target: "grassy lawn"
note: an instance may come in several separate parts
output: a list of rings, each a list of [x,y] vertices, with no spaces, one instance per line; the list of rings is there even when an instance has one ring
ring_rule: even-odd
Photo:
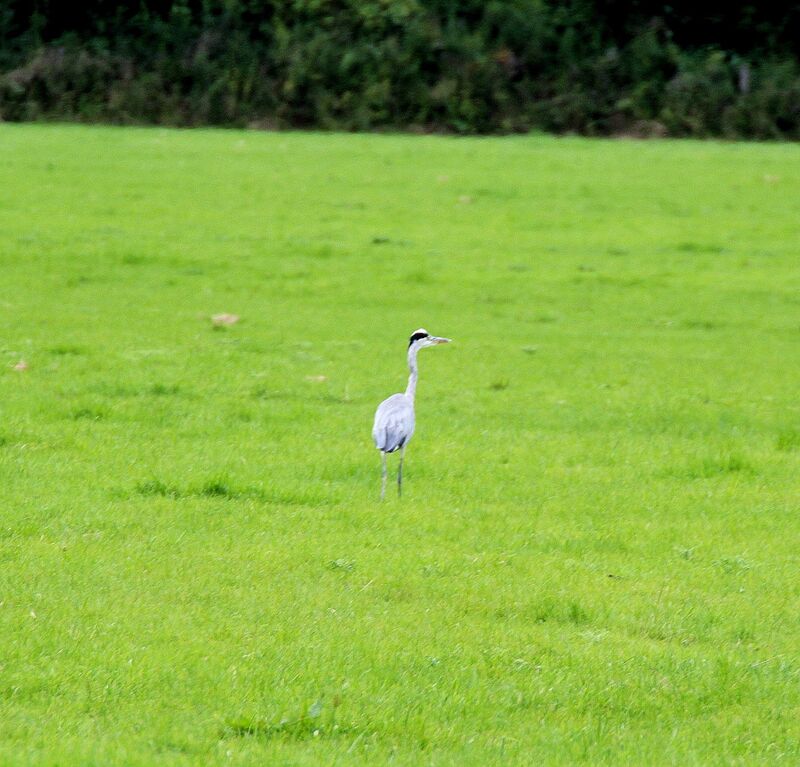
[[[800,759],[800,415],[800,157],[796,146],[526,138],[470,139],[0,125],[0,515],[0,763],[12,765],[186,765],[797,764]],[[407,453],[403,498],[378,503],[380,461],[369,436],[377,402],[405,386],[407,335],[421,325],[455,343],[421,352],[416,435]],[[215,327],[209,317],[226,311],[242,318],[235,325]]]

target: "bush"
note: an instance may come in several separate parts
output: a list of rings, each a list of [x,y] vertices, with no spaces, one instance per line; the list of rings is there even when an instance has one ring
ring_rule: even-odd
[[[798,138],[800,134],[800,70],[797,63],[800,11],[796,6],[743,6],[727,14],[675,1],[670,5],[642,2],[622,6],[585,0],[560,3],[537,0],[297,0],[132,0],[110,4],[95,0],[68,7],[53,0],[9,0],[0,12],[0,118],[8,120],[60,119],[186,125],[318,127],[352,130],[395,128],[471,133],[540,130],[605,134]]]

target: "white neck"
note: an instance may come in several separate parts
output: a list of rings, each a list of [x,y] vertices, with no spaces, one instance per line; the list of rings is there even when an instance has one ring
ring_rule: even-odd
[[[418,376],[417,361],[417,355],[419,348],[416,344],[412,344],[409,348],[408,353],[409,378],[405,394],[413,400],[415,395]]]

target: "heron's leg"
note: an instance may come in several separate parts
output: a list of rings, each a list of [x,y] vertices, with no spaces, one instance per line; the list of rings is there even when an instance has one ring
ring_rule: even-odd
[[[401,497],[402,493],[402,471],[404,454],[405,446],[400,448],[400,455],[398,473],[398,480],[397,478],[398,486],[398,497]]]
[[[380,497],[383,501],[385,494],[386,483],[387,473],[387,462],[386,453],[382,451],[381,453],[382,459],[382,476],[381,493]]]

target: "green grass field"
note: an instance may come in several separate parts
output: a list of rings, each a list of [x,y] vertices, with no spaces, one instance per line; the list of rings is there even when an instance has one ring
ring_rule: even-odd
[[[800,759],[800,402],[797,389],[800,358],[800,156],[795,145],[601,141],[536,137],[472,139],[0,125],[1,394],[0,414],[0,763],[11,765],[194,765],[797,764]],[[407,336],[421,325],[456,342],[421,352],[416,435],[407,453],[404,498],[378,503],[380,461],[369,436],[377,402],[405,386]],[[209,317],[225,311],[242,317],[235,326],[215,328]]]

